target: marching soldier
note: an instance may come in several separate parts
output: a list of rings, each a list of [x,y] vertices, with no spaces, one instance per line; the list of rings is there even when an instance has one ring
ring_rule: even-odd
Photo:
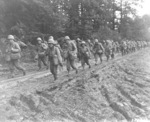
[[[59,64],[60,66],[64,66],[62,64],[62,57],[59,49],[56,45],[56,43],[53,39],[49,39],[48,42],[48,48],[46,54],[48,57],[50,64],[50,70],[54,77],[54,80],[57,80],[58,76],[58,68]]]
[[[77,56],[77,48],[73,41],[70,40],[69,36],[67,36],[65,37],[65,41],[64,48],[65,58],[67,62],[67,70],[69,75],[70,70],[71,66],[76,72],[77,74],[78,72],[78,70],[75,64],[75,60]]]
[[[48,66],[46,60],[46,51],[48,47],[47,46],[45,43],[44,44],[42,40],[39,36],[37,39],[38,43],[37,46],[38,60],[38,66],[40,71],[42,63],[46,66],[46,69],[48,69]]]
[[[94,44],[93,46],[93,44],[89,38],[87,41],[87,45],[90,50],[90,52],[92,52]]]
[[[98,63],[98,58],[99,56],[101,63],[103,61],[102,58],[102,54],[103,56],[104,49],[101,43],[98,42],[98,39],[95,39],[95,43],[93,47],[93,51],[95,59],[95,65],[99,64]]]
[[[79,62],[81,59],[81,49],[80,51],[81,47],[80,49],[81,45],[82,40],[81,42],[80,38],[77,38],[76,42],[77,52],[77,57]]]
[[[91,66],[89,62],[90,57],[91,53],[90,55],[90,50],[84,41],[82,41],[81,46],[81,63],[84,70],[85,62],[89,67],[90,69],[91,67]]]
[[[8,45],[6,50],[7,56],[7,61],[8,61],[11,74],[11,77],[14,77],[14,72],[15,68],[16,68],[24,73],[22,74],[25,75],[26,75],[26,72],[24,68],[20,65],[19,61],[21,57],[21,53],[20,55],[21,51],[21,49],[18,43],[14,41],[16,40],[15,39],[13,35],[8,35]]]

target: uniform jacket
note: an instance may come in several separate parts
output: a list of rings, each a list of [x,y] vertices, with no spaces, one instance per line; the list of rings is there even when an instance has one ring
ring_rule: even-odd
[[[38,55],[45,55],[47,49],[47,45],[44,43],[39,44],[37,46],[37,50],[36,48]]]
[[[104,49],[101,43],[97,43],[99,44],[95,44],[93,48],[94,52],[95,53],[99,53],[97,52],[102,51],[103,53]]]
[[[49,61],[53,61],[55,57],[56,58],[57,58],[59,63],[62,64],[62,57],[60,51],[58,47],[54,46],[53,48],[48,48],[46,52],[47,57],[48,55]]]

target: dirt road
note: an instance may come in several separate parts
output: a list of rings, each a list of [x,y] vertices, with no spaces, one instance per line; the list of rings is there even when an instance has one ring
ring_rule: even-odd
[[[104,63],[98,66],[94,66],[89,70],[81,71],[76,75],[73,71],[70,77],[65,76],[66,72],[60,73],[60,79],[55,82],[52,81],[52,76],[47,75],[41,78],[39,77],[31,77],[24,80],[16,80],[5,81],[1,82],[0,89],[0,122],[54,122],[88,122],[119,121],[127,121],[143,119],[150,119],[150,87],[150,49],[148,48],[123,57],[117,57],[117,59]],[[40,77],[40,74],[35,75]]]

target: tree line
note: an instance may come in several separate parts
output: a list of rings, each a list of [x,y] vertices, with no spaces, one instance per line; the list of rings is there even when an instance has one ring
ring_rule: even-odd
[[[149,40],[150,38],[149,34],[150,20],[150,16],[146,15],[139,17],[135,8],[141,4],[141,0],[0,0],[0,31],[1,35],[13,34],[21,38],[23,36],[46,34],[51,35],[57,38],[67,35],[72,38],[76,38],[78,37],[82,39],[86,39],[91,38],[89,39],[98,38],[99,40],[108,39],[112,39],[118,41],[125,38],[132,40]]]

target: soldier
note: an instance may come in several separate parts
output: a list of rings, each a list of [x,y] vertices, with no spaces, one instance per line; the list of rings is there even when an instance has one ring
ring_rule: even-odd
[[[42,40],[39,36],[37,39],[38,43],[37,47],[38,59],[38,66],[40,71],[41,67],[41,63],[43,63],[46,67],[47,70],[48,68],[48,66],[46,60],[46,51],[48,47],[47,46],[45,43],[44,44]]]
[[[116,53],[119,53],[120,49],[119,51],[120,47],[119,44],[116,40],[115,44],[116,46]]]
[[[81,45],[80,49],[81,47],[80,51],[81,49],[81,63],[84,70],[85,62],[89,67],[90,69],[91,67],[91,66],[89,62],[90,57],[91,53],[90,55],[90,50],[84,41],[82,41]]]
[[[95,65],[99,64],[98,63],[98,57],[100,58],[101,64],[103,60],[102,61],[102,57],[104,50],[104,49],[101,43],[98,42],[98,39],[95,39],[95,43],[93,47],[93,52],[95,59]]]
[[[81,59],[81,52],[80,50],[81,48],[80,49],[81,45],[82,40],[81,42],[80,38],[77,38],[76,42],[77,52],[77,57],[79,62]]]
[[[120,49],[122,56],[126,54],[127,47],[126,44],[125,40],[122,40],[120,44]]]
[[[20,57],[21,59],[21,55],[20,52],[21,54],[21,49],[18,43],[14,41],[15,39],[13,35],[8,35],[8,42],[9,40],[6,51],[8,57],[7,60],[8,58],[7,62],[8,61],[11,74],[11,77],[14,77],[14,72],[15,68],[16,68],[24,73],[22,74],[25,75],[26,75],[26,71],[25,70],[19,63]]]
[[[89,38],[87,41],[87,45],[90,50],[91,53],[93,49],[93,44]]]
[[[111,58],[114,59],[115,55],[116,48],[116,44],[115,43],[112,39],[110,45],[111,54]]]
[[[48,58],[50,63],[50,70],[54,77],[54,80],[57,80],[58,76],[58,68],[59,64],[60,66],[64,66],[62,64],[62,57],[59,49],[56,45],[56,43],[53,39],[49,39],[48,42],[48,48],[46,54],[47,56],[48,54]]]
[[[73,41],[70,40],[69,36],[65,36],[65,45],[64,43],[65,47],[64,45],[65,58],[67,62],[67,70],[69,75],[70,71],[71,66],[76,72],[77,74],[78,72],[78,70],[76,66],[75,65],[75,60],[77,56],[77,48]]]
[[[111,53],[111,48],[109,42],[111,40],[106,40],[104,44],[105,54],[105,55],[107,59],[107,62],[109,60]]]

